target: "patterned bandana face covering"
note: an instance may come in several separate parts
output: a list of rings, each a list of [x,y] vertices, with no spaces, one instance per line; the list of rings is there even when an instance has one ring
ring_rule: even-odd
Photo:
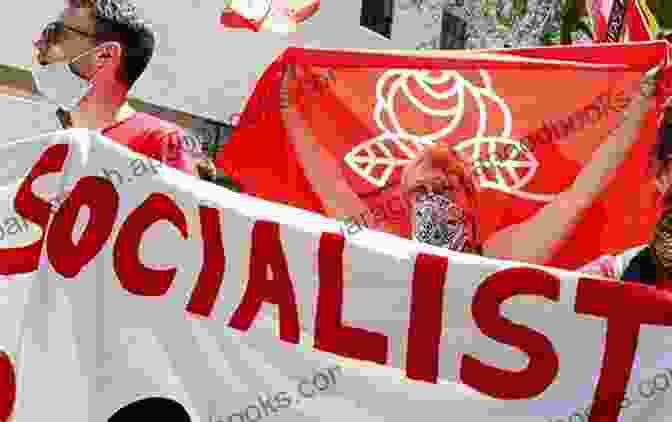
[[[415,216],[414,239],[420,242],[435,246],[444,247],[457,252],[462,252],[468,249],[466,233],[466,223],[464,218],[462,209],[452,201],[444,196],[439,194],[428,192],[416,193],[415,212]]]

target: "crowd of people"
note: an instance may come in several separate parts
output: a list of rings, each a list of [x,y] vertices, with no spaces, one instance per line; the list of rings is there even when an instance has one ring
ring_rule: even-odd
[[[64,128],[86,128],[98,131],[110,139],[136,152],[160,161],[183,172],[212,181],[216,171],[207,154],[183,149],[185,132],[182,128],[151,115],[133,110],[128,102],[128,92],[145,70],[154,52],[155,36],[129,0],[67,0],[64,10],[56,21],[47,24],[34,44],[34,62],[33,73],[37,89],[57,106],[57,114]],[[640,85],[640,95],[631,102],[624,112],[622,122],[578,176],[573,185],[526,222],[505,229],[483,240],[478,218],[483,211],[479,204],[480,190],[469,161],[449,147],[439,144],[428,147],[404,169],[401,180],[402,197],[411,213],[412,238],[417,241],[457,251],[502,259],[513,259],[542,264],[559,246],[578,221],[581,214],[604,188],[614,172],[626,157],[645,115],[650,109],[656,89],[656,79],[660,69],[656,68],[646,74]],[[672,123],[663,118],[652,158],[652,169],[665,206],[648,243],[628,250],[617,256],[603,256],[579,270],[616,279],[653,285],[672,278]],[[281,98],[286,99],[292,72],[287,70]],[[286,103],[281,108],[287,122],[291,121],[292,103]],[[123,410],[130,414],[135,408]]]

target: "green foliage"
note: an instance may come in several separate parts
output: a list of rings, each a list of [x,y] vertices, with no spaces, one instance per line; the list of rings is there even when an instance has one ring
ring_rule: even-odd
[[[660,26],[666,28],[672,28],[672,1],[668,0],[648,0],[648,4],[650,8],[654,13],[657,21]]]
[[[219,146],[217,141],[215,141],[209,143],[207,149],[208,149],[207,154],[210,158],[215,158],[216,155],[219,149]]]
[[[571,44],[577,38],[577,34],[582,33],[592,38],[593,36],[593,31],[589,17],[584,15],[584,11],[580,9],[578,0],[562,0],[561,5],[560,18],[561,24],[560,31],[545,33],[542,37],[544,45]]]
[[[515,21],[528,13],[528,0],[508,0],[513,2],[512,12],[510,16],[505,15],[497,12],[497,0],[480,0],[481,13],[486,16],[496,17],[498,30],[511,30]]]
[[[592,38],[593,30],[591,26],[590,19],[586,16],[580,16],[585,14],[584,11],[579,9],[578,4],[584,2],[575,0],[562,0],[561,27],[559,41],[554,34],[544,34],[544,42],[550,44],[557,44],[558,42],[564,44],[571,44],[574,40],[577,33],[582,32],[588,35]],[[654,14],[662,32],[667,33],[672,32],[667,28],[672,28],[672,1],[668,0],[646,0],[649,7]],[[630,2],[636,0],[626,0]]]
[[[560,40],[561,44],[571,44],[573,40],[572,37],[572,33],[576,31],[580,18],[580,12],[576,0],[565,0],[562,2],[561,13],[561,17]]]
[[[560,31],[550,31],[543,34],[542,35],[542,43],[547,46],[556,45],[560,43],[561,35]]]
[[[239,185],[230,177],[222,174],[218,174],[215,180],[215,184],[216,184],[229,190],[240,193],[241,189]]]
[[[515,20],[523,16],[525,16],[528,12],[528,0],[513,0],[512,11],[511,15],[507,16],[500,14],[497,15],[497,20],[499,24],[508,28],[511,29],[513,25]]]

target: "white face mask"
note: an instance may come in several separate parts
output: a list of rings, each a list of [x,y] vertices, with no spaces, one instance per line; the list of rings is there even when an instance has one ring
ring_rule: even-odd
[[[69,66],[98,47],[96,47],[81,54],[67,63],[52,63],[43,66],[39,64],[33,65],[32,70],[33,77],[35,81],[37,89],[47,100],[55,104],[66,111],[73,111],[79,106],[81,101],[90,91],[93,86],[92,82],[83,79],[74,73]]]

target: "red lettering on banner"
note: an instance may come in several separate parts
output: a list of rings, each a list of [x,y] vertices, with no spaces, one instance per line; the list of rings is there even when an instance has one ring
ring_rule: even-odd
[[[348,358],[374,362],[380,364],[386,364],[388,357],[388,340],[386,336],[360,328],[347,326],[342,323],[343,285],[343,264],[344,236],[334,233],[322,233],[318,253],[319,283],[315,327],[315,348],[324,351],[336,354]]]
[[[408,332],[408,344],[406,358],[406,375],[411,379],[437,383],[438,374],[440,337],[442,333],[443,300],[444,294],[445,279],[448,263],[448,258],[419,253],[416,259],[412,285],[410,320]]]
[[[4,351],[0,351],[0,422],[8,422],[13,413],[16,397],[16,375],[14,367],[9,356]]]
[[[556,276],[538,269],[528,268],[513,268],[497,272],[487,277],[478,288],[472,302],[472,312],[475,323],[485,335],[499,342],[516,348],[529,355],[528,367],[520,371],[504,370],[488,365],[468,355],[463,355],[460,376],[462,382],[483,393],[495,398],[507,400],[528,399],[540,395],[556,378],[559,368],[559,360],[551,342],[543,335],[525,326],[514,323],[500,316],[499,307],[504,301],[519,295],[530,295],[541,296],[554,301],[559,300],[560,290],[560,281]]]
[[[166,270],[156,270],[145,267],[140,261],[139,256],[140,243],[143,235],[153,224],[161,220],[169,221],[178,228],[183,238],[188,239],[188,233],[185,215],[169,196],[161,193],[152,193],[140,206],[131,212],[120,229],[114,248],[114,268],[117,276],[124,288],[133,294],[145,296],[161,296],[169,289],[177,271],[175,268]]]
[[[672,326],[672,312],[670,308],[670,295],[653,288],[633,283],[616,283],[612,281],[587,278],[580,278],[578,282],[575,307],[575,312],[605,318],[607,322],[607,328],[603,361],[589,422],[617,422],[618,416],[631,372],[641,324],[664,326]]]
[[[200,206],[199,210],[201,225],[201,235],[204,243],[203,256],[203,266],[198,278],[198,280],[186,309],[192,313],[207,317],[209,317],[222,284],[225,267],[225,259],[222,236],[219,210],[212,208]]]
[[[263,302],[274,304],[279,307],[280,331],[280,338],[286,342],[298,344],[300,337],[299,317],[294,292],[280,238],[279,225],[274,222],[259,220],[254,223],[252,234],[252,244],[250,260],[249,279],[242,302],[232,316],[229,326],[244,331],[248,330],[259,311]],[[268,273],[269,265],[273,274],[273,278],[269,280]]]
[[[47,148],[21,184],[15,198],[14,205],[17,212],[21,217],[38,225],[42,231],[42,235],[39,240],[27,246],[12,248],[0,249],[0,274],[7,275],[31,272],[37,269],[51,214],[51,205],[34,194],[32,190],[33,183],[37,178],[50,173],[62,172],[69,148],[67,144],[59,144]]]
[[[70,278],[75,277],[99,252],[112,233],[118,210],[119,196],[111,182],[103,178],[94,176],[88,176],[80,179],[74,189],[56,214],[50,227],[46,246],[49,259],[54,269],[65,277]],[[74,243],[72,239],[73,230],[80,210],[83,205],[88,207],[90,213],[87,225],[78,243]]]

